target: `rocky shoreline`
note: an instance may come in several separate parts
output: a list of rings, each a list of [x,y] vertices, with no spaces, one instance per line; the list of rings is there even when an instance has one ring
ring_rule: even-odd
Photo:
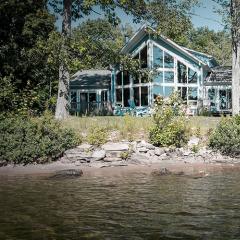
[[[68,172],[73,173],[76,171],[82,170],[84,174],[68,174],[70,175],[77,176],[97,174],[119,174],[127,171],[136,173],[140,172],[149,173],[156,175],[176,175],[180,176],[184,175],[199,176],[201,177],[208,176],[210,172],[222,171],[225,169],[235,170],[240,171],[240,159],[222,155],[218,152],[213,151],[205,147],[201,147],[195,148],[199,142],[197,138],[192,138],[185,148],[180,148],[156,147],[144,140],[131,142],[126,141],[116,142],[110,142],[98,147],[84,143],[72,149],[67,150],[59,160],[51,163],[45,164],[15,165],[9,165],[0,168],[0,176],[9,175],[24,175],[28,174],[32,175],[47,174],[57,174],[59,177],[58,171],[69,170]],[[62,176],[62,172],[60,172],[60,176]]]

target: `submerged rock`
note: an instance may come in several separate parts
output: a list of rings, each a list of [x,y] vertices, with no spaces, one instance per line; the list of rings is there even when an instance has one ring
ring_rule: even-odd
[[[61,179],[74,178],[81,177],[83,175],[83,171],[82,170],[74,169],[65,169],[67,170],[62,170],[55,172],[55,174],[54,175],[49,177],[49,179]]]
[[[152,175],[157,176],[170,176],[168,175],[182,176],[186,174],[182,171],[178,172],[173,172],[167,169],[167,168],[163,168],[159,170],[153,170]]]

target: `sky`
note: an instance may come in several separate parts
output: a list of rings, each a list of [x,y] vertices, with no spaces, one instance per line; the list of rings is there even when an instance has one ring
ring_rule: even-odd
[[[200,6],[196,6],[192,11],[193,13],[192,18],[192,22],[195,27],[201,27],[205,26],[209,27],[209,29],[217,31],[223,30],[224,27],[221,23],[221,16],[215,12],[215,11],[218,6],[214,1],[210,0],[201,0],[201,4]],[[131,16],[126,15],[123,11],[119,10],[118,11],[117,13],[120,18],[123,25],[128,24],[132,25],[133,29],[136,30],[144,23],[137,24],[133,23],[132,18]],[[88,19],[95,19],[104,16],[94,13],[90,15],[77,21],[72,23],[73,28],[77,26],[81,23],[80,22],[84,21]],[[61,19],[59,18],[56,25],[57,25],[58,29],[61,29]],[[97,9],[96,10],[97,12],[101,12]]]

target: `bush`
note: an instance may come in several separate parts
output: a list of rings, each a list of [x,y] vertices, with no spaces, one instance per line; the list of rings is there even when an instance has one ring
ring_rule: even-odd
[[[72,130],[62,128],[59,122],[55,120],[50,116],[46,116],[38,119],[34,119],[26,117],[14,116],[8,116],[8,117],[1,115],[0,118],[0,164],[8,163],[21,164],[35,163],[45,163],[50,161],[55,160],[61,156],[64,151],[77,145],[80,143],[80,139],[76,136]]]
[[[182,101],[176,92],[170,96],[170,98],[165,100],[159,96],[156,98],[154,112],[154,126],[150,130],[150,139],[151,143],[157,146],[171,146],[180,147],[184,145],[188,140],[188,130],[186,124],[187,119],[184,115],[184,109],[182,103]]]
[[[106,128],[99,126],[95,125],[90,128],[88,133],[87,138],[88,143],[94,145],[99,146],[107,142],[108,132]]]
[[[212,149],[217,150],[218,150],[223,154],[234,156],[240,156],[240,116],[236,116],[231,118],[230,117],[226,118],[222,118],[222,119],[215,130],[214,130],[210,136],[209,145]]]

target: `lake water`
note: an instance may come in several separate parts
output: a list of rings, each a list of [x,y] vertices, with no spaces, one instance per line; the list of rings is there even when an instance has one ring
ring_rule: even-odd
[[[120,176],[84,176],[78,179],[64,180],[48,180],[43,178],[17,177],[0,178],[0,239],[8,240],[23,239],[21,240],[56,239],[64,240],[73,239],[204,239],[228,240],[235,239],[240,239],[240,173],[215,175],[199,179],[176,176],[161,177],[142,174],[127,174]]]

